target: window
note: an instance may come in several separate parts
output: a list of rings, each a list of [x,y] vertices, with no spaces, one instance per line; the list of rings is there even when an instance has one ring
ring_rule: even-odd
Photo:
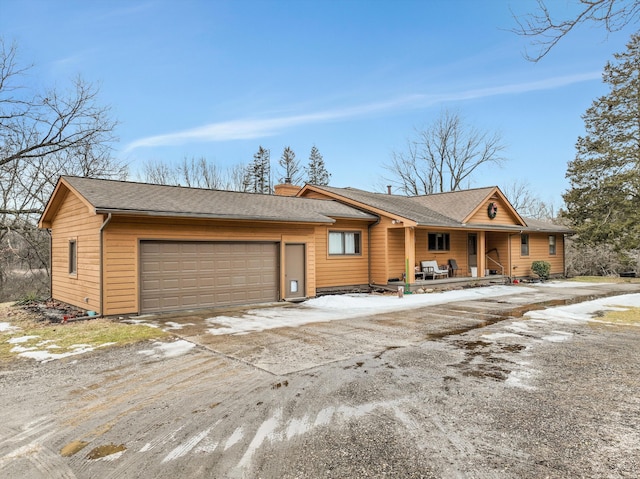
[[[528,256],[529,254],[529,235],[527,234],[521,234],[521,256]]]
[[[329,255],[357,255],[361,254],[361,236],[360,232],[336,231],[329,231]]]
[[[556,237],[555,235],[551,235],[548,237],[549,243],[549,255],[556,255]]]
[[[448,251],[450,248],[450,237],[449,233],[428,233],[428,251]]]
[[[77,275],[77,242],[74,238],[73,240],[69,240],[69,247],[68,251],[69,255],[68,262],[68,271],[70,275]]]

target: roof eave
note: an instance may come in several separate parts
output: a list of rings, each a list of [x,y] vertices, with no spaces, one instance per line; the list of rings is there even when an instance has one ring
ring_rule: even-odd
[[[333,199],[370,213],[395,219],[401,221],[406,226],[418,226],[417,221],[397,214],[392,212],[375,207],[333,192],[316,185],[311,185],[307,184],[299,191],[297,196],[304,197],[304,192],[311,190],[328,196]]]
[[[290,218],[263,216],[239,215],[229,215],[219,214],[182,212],[160,211],[138,210],[103,208],[96,208],[96,214],[114,214],[119,215],[176,218],[213,219],[235,221],[259,221],[270,222],[293,223],[320,224],[334,224],[336,220],[328,217],[320,218]]]

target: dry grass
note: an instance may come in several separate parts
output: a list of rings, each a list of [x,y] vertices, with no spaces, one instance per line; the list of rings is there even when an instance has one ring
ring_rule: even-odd
[[[17,346],[62,354],[77,350],[79,345],[84,345],[85,349],[109,346],[121,346],[147,340],[165,338],[170,335],[159,329],[146,326],[125,324],[111,319],[102,318],[64,323],[50,323],[39,320],[37,316],[9,303],[0,303],[0,323],[8,323],[11,327],[6,330],[0,330],[0,361],[8,361],[14,359],[18,356],[19,351],[11,351]],[[31,337],[18,343],[10,343],[10,339]]]
[[[603,315],[601,319],[607,322],[617,324],[621,324],[640,325],[640,307],[634,307],[630,308],[626,306],[619,306],[626,309],[619,311],[608,311]]]
[[[581,282],[600,283],[640,283],[640,278],[625,278],[610,276],[578,276],[567,279],[569,281]]]

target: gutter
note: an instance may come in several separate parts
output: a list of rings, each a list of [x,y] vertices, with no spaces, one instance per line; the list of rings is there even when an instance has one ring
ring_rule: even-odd
[[[100,316],[103,316],[104,312],[103,306],[104,302],[104,245],[103,232],[106,227],[110,222],[112,218],[112,213],[109,213],[101,226],[99,231],[100,235],[100,265],[99,269],[100,283],[100,291],[99,306]]]

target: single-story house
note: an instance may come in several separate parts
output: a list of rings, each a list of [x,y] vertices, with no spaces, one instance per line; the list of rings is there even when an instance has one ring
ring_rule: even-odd
[[[359,189],[309,185],[277,185],[275,195],[266,195],[65,176],[60,178],[40,220],[39,227],[51,231],[51,290],[53,298],[106,315],[137,314],[221,306],[250,304],[313,297],[323,290],[374,285],[384,286],[400,279],[412,283],[421,261],[434,260],[440,265],[457,264],[456,276],[503,275],[509,277],[528,277],[533,260],[549,261],[552,275],[564,273],[564,238],[572,231],[560,226],[522,218],[497,187],[492,187],[413,197],[367,192]]]

